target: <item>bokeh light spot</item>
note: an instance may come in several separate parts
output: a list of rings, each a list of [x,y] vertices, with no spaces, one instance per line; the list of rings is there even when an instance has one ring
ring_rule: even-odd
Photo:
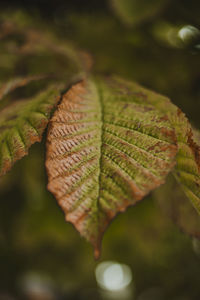
[[[200,36],[200,31],[195,27],[191,25],[186,25],[184,26],[179,30],[178,35],[180,39],[184,42],[189,42],[194,39],[195,39]]]
[[[99,264],[96,268],[95,273],[97,282],[99,286],[103,289],[110,291],[118,291],[124,289],[131,283],[132,279],[132,273],[130,267],[126,265],[111,261],[107,261],[109,262],[103,262]]]

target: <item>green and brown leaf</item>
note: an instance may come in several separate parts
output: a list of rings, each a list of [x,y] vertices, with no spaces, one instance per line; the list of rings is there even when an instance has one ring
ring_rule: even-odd
[[[61,102],[50,121],[47,140],[47,155],[46,164],[49,181],[48,188],[54,195],[65,213],[66,220],[72,222],[80,233],[92,243],[95,249],[95,256],[98,257],[103,233],[111,220],[119,212],[125,211],[127,207],[134,204],[165,181],[165,177],[174,166],[177,149],[175,132],[170,123],[167,116],[160,112],[148,102],[148,92],[144,93],[129,90],[125,84],[118,84],[112,79],[103,80],[99,79],[96,80],[84,80],[73,86],[63,97]]]
[[[180,184],[187,196],[191,201],[198,213],[200,213],[200,148],[199,135],[196,135],[184,113],[167,98],[149,90],[148,90],[133,82],[128,82],[119,78],[115,78],[115,85],[120,90],[124,85],[129,93],[134,92],[138,94],[144,95],[146,103],[150,104],[157,108],[161,112],[167,115],[172,127],[175,131],[176,136],[178,145],[178,152],[176,158],[177,163],[173,172],[174,175]]]
[[[41,141],[42,134],[48,123],[52,109],[58,101],[61,90],[70,84],[76,76],[79,76],[81,68],[81,59],[79,54],[67,43],[58,42],[55,36],[44,31],[40,31],[30,28],[23,28],[17,24],[6,21],[0,22],[0,50],[1,54],[0,65],[1,70],[0,75],[0,176],[5,174],[13,165],[18,160],[28,153],[28,149],[33,143]]]
[[[40,93],[32,99],[16,101],[7,106],[0,111],[0,176],[5,174],[11,168],[14,163],[28,153],[28,149],[32,144],[41,140],[42,134],[48,123],[50,116],[51,111],[59,99],[59,89],[54,86],[52,86]]]

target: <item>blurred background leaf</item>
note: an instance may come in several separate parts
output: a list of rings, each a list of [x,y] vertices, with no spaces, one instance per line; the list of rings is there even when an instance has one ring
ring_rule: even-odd
[[[111,7],[118,17],[126,24],[131,26],[140,24],[141,23],[147,21],[153,17],[157,16],[165,7],[169,0],[139,0],[141,1],[135,0],[110,0],[110,3]]]

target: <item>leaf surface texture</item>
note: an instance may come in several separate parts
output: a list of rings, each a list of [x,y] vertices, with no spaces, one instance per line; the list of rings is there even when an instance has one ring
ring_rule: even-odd
[[[165,113],[167,115],[172,127],[174,128],[177,140],[178,148],[176,159],[177,163],[173,171],[174,176],[180,184],[185,193],[190,200],[197,211],[200,215],[200,144],[199,135],[193,129],[187,118],[183,112],[166,97],[146,89],[135,83],[131,82],[125,81],[119,78],[115,78],[114,82],[117,89],[120,90],[120,86],[126,86],[127,92],[135,91],[135,93],[142,95],[146,97],[146,101],[155,107],[161,112]]]
[[[111,219],[119,212],[123,212],[126,208],[140,200],[152,190],[164,182],[166,176],[175,164],[175,157],[177,150],[175,133],[171,126],[167,116],[162,114],[150,104],[144,101],[143,95],[128,91],[125,86],[117,90],[110,79],[104,80],[98,79],[82,81],[73,86],[63,97],[49,124],[47,140],[47,152],[46,165],[49,179],[48,188],[55,196],[65,213],[66,220],[72,222],[80,233],[94,245],[96,258],[98,256],[102,235]]]
[[[14,163],[28,153],[28,149],[32,144],[41,140],[42,134],[48,123],[50,117],[50,113],[52,109],[59,99],[58,95],[59,91],[54,85],[43,92],[40,93],[32,99],[24,100],[17,101],[10,104],[3,108],[0,112],[0,176],[5,174],[11,168]]]

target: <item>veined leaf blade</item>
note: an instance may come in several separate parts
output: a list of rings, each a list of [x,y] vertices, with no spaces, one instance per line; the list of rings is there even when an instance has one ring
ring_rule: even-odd
[[[17,101],[10,104],[0,111],[0,176],[4,175],[8,171],[9,171],[15,162],[20,159],[25,155],[27,155],[29,147],[34,143],[40,141],[42,137],[42,134],[48,123],[50,116],[51,111],[59,99],[59,88],[54,86],[50,86],[44,91],[40,93],[32,99],[24,100]]]
[[[103,233],[111,220],[118,212],[122,212],[129,206],[134,204],[165,181],[165,177],[175,164],[175,157],[177,149],[175,134],[166,115],[160,114],[152,105],[145,103],[143,98],[136,94],[130,94],[122,88],[119,93],[113,84],[112,80],[97,79],[96,81],[90,80],[82,81],[73,86],[63,97],[50,122],[47,139],[47,151],[46,164],[49,181],[48,188],[54,195],[65,213],[66,220],[72,222],[79,232],[92,243],[95,249],[95,256],[98,256]]]
[[[196,134],[184,113],[166,97],[149,90],[142,87],[138,84],[133,82],[129,82],[119,78],[114,79],[116,86],[125,86],[129,93],[134,92],[142,97],[146,97],[145,101],[155,107],[161,112],[167,115],[172,127],[174,128],[175,132],[177,138],[178,150],[176,158],[177,163],[173,171],[174,176],[180,184],[185,193],[190,200],[197,211],[200,215],[200,146],[199,135]]]

